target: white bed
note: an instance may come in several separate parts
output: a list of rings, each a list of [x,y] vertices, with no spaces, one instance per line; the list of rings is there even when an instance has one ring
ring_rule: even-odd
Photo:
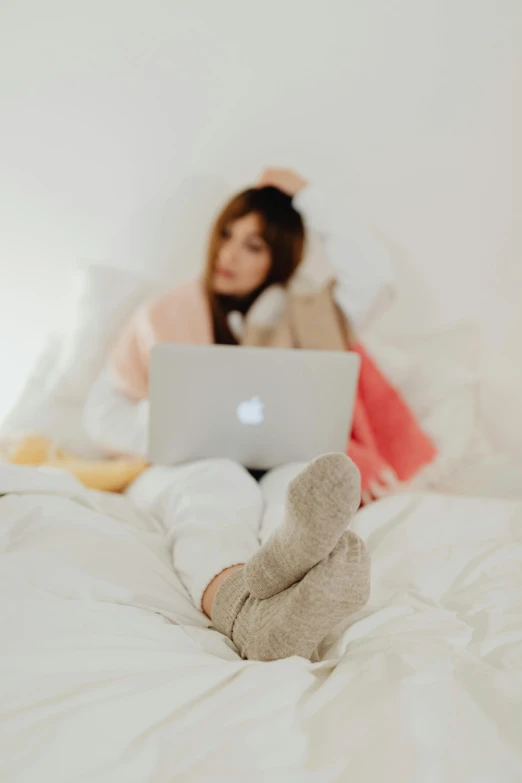
[[[132,509],[124,498],[86,491],[31,469],[17,469],[16,475],[4,468],[2,491],[17,491],[1,499],[0,618],[2,649],[0,780],[5,781],[94,781],[98,783],[166,781],[369,781],[520,782],[522,771],[522,504],[505,501],[407,494],[384,500],[360,512],[353,528],[367,540],[373,559],[372,598],[347,631],[333,635],[322,647],[323,662],[315,664],[296,658],[269,664],[241,661],[225,638],[207,627],[207,621],[191,604],[173,572],[157,523]]]
[[[320,664],[293,659],[267,664],[240,661],[230,642],[208,627],[207,619],[193,607],[172,570],[159,525],[120,496],[89,492],[64,474],[0,465],[0,520],[0,591],[1,665],[0,780],[9,783],[87,783],[142,783],[170,781],[272,781],[310,783],[341,781],[406,783],[519,782],[522,776],[522,475],[519,464],[490,452],[480,432],[476,402],[475,356],[469,330],[462,329],[392,347],[369,339],[375,353],[437,441],[441,455],[433,470],[402,494],[372,505],[358,513],[353,527],[368,543],[374,564],[370,605],[322,645]],[[86,453],[96,453],[81,433],[79,413],[85,390],[102,363],[108,341],[129,308],[144,294],[143,283],[125,273],[100,267],[84,269],[76,324],[67,328],[68,340],[52,346],[3,429],[4,436],[24,429],[45,432]],[[439,491],[477,493],[482,497],[460,497]],[[419,355],[429,352],[430,363],[420,366]]]

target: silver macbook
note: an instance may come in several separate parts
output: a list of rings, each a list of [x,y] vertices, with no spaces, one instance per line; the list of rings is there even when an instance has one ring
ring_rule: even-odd
[[[162,343],[153,348],[150,359],[150,377],[149,458],[151,462],[168,465],[208,458],[230,458],[251,469],[266,470],[285,463],[309,460],[323,453],[345,451],[349,436],[360,361],[356,353],[221,346],[174,345]]]

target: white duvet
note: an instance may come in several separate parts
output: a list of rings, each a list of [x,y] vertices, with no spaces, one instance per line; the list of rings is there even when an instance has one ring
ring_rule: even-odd
[[[213,781],[327,783],[332,780],[359,783],[519,783],[522,779],[522,503],[405,494],[379,502],[359,513],[353,528],[367,540],[374,561],[371,604],[323,645],[321,664],[293,658],[269,664],[241,661],[228,641],[212,629],[188,599],[174,573],[156,521],[134,511],[123,497],[90,493],[61,475],[0,466],[0,492],[13,492],[0,499],[0,627],[1,631],[0,776],[1,783],[87,783],[140,783],[176,781]]]

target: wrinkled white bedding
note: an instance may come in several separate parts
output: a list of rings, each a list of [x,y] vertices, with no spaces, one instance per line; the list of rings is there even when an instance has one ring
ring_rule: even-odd
[[[522,503],[406,494],[379,502],[358,513],[353,528],[367,540],[374,561],[371,603],[349,625],[323,644],[321,664],[295,658],[268,664],[240,661],[228,640],[209,628],[206,619],[192,606],[173,572],[156,520],[135,511],[123,497],[87,492],[67,477],[0,465],[0,492],[15,492],[0,499],[0,625],[1,631],[0,780],[11,783],[46,782],[147,783],[151,781],[263,781],[313,783],[336,781],[404,783],[519,782],[522,778]]]

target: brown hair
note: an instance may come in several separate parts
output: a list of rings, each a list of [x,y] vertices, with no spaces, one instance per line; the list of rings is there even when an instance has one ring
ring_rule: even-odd
[[[243,309],[248,308],[267,287],[273,284],[286,285],[301,262],[304,252],[305,231],[301,216],[293,206],[291,197],[274,187],[264,187],[245,190],[236,195],[224,208],[217,218],[211,232],[207,257],[207,264],[204,279],[205,287],[212,314],[215,343],[232,343],[236,342],[228,326],[227,317],[230,310],[237,308],[238,302],[229,297],[221,297],[216,295],[212,288],[212,282],[215,262],[220,248],[224,231],[235,221],[252,213],[256,213],[261,221],[263,238],[271,250],[272,262],[266,279],[261,286],[242,302]]]

